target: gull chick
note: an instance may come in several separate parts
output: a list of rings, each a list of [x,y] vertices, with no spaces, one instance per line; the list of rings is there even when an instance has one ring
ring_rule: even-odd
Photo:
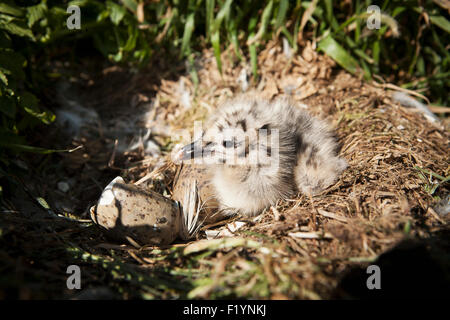
[[[338,156],[339,149],[337,141],[333,133],[324,122],[311,116],[305,111],[294,105],[289,99],[281,98],[271,102],[251,96],[240,96],[226,102],[211,115],[195,141],[181,149],[181,160],[200,160],[211,172],[214,195],[221,211],[251,216],[258,214],[266,207],[274,204],[280,199],[286,199],[300,192],[310,195],[317,194],[335,182],[347,165],[346,161]]]

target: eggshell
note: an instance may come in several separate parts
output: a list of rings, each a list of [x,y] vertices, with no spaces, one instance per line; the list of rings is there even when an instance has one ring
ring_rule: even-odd
[[[126,240],[128,236],[140,245],[151,244],[160,245],[172,243],[179,233],[181,224],[181,210],[176,202],[157,193],[146,190],[130,184],[126,184],[121,177],[117,177],[105,188],[94,210],[91,210],[91,218],[97,224],[105,228],[107,235],[119,240]]]
[[[211,181],[212,177],[211,172],[206,166],[193,164],[182,164],[178,169],[175,176],[174,181],[172,199],[180,202],[182,206],[185,206],[184,202],[184,195],[187,191],[186,189],[193,185],[191,182],[197,179],[197,185],[200,201],[202,205],[202,209],[199,214],[199,221],[203,222],[203,225],[213,223],[224,218],[219,212],[218,214],[219,204],[217,200],[214,196],[214,187]]]

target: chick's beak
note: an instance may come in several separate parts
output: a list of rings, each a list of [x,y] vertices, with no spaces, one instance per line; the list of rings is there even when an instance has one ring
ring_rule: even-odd
[[[213,142],[206,142],[206,143],[200,139],[198,140],[193,142],[181,148],[181,160],[190,160],[204,157],[208,157],[212,155],[214,152],[214,146],[217,144]]]
[[[201,142],[198,140],[182,147],[181,152],[181,160],[190,160],[196,158],[200,158],[202,155],[202,147]]]

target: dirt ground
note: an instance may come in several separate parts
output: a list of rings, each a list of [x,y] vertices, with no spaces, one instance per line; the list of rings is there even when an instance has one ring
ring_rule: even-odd
[[[84,126],[75,137],[66,137],[56,129],[37,138],[57,141],[64,147],[83,147],[73,152],[40,157],[33,164],[33,179],[18,178],[18,191],[15,198],[3,204],[0,243],[0,298],[7,298],[211,298],[311,299],[416,296],[434,297],[450,284],[450,258],[449,215],[436,210],[436,204],[449,194],[449,184],[443,180],[450,175],[449,147],[450,139],[448,117],[437,124],[430,122],[421,113],[401,105],[392,98],[392,92],[404,90],[392,84],[369,83],[343,71],[329,58],[316,52],[312,42],[294,56],[277,43],[270,43],[259,56],[259,80],[252,83],[250,62],[237,59],[230,48],[222,54],[222,75],[218,70],[212,51],[206,51],[197,59],[198,83],[192,80],[184,64],[172,64],[156,57],[149,68],[138,73],[123,67],[100,67],[87,63],[87,69],[73,75],[70,82],[72,97],[57,98],[60,91],[56,86],[46,94],[57,107],[72,99],[97,113],[96,121]],[[203,229],[194,240],[161,247],[112,242],[89,219],[88,208],[95,203],[106,184],[117,175],[134,184],[158,167],[179,141],[172,134],[179,129],[192,130],[194,121],[203,119],[226,98],[247,90],[255,90],[267,99],[289,94],[298,104],[334,127],[342,145],[341,154],[350,164],[337,183],[319,195],[311,198],[301,194],[294,198],[281,201],[255,218],[234,217]],[[148,179],[139,186],[170,196],[174,171],[172,167],[152,179]],[[83,290],[75,292],[66,289],[66,267],[71,264],[79,264],[83,273]],[[375,292],[366,289],[366,266],[378,264],[385,280],[383,290]],[[204,229],[220,231],[227,236],[206,239]],[[237,231],[229,231],[232,222],[243,222]],[[37,204],[36,198],[45,199],[47,205]],[[61,188],[61,181],[70,188]],[[61,71],[63,66],[52,66]],[[56,159],[58,164],[49,166]]]

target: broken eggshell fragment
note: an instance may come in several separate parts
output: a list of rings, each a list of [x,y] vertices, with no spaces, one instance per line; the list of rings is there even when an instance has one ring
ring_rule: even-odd
[[[204,225],[211,224],[226,218],[226,216],[221,213],[219,209],[219,203],[215,196],[215,191],[212,182],[212,175],[210,170],[205,165],[183,164],[179,166],[175,175],[172,199],[180,202],[182,206],[187,207],[188,205],[185,199],[185,194],[191,190],[195,182],[197,187],[199,199],[201,204],[201,210],[199,210],[199,219]]]
[[[120,177],[115,177],[104,190],[96,206],[91,209],[91,217],[94,222],[107,230],[107,235],[122,241],[131,238],[140,245],[151,244],[162,245],[172,243],[180,233],[182,225],[181,219],[182,215],[178,203],[159,194],[151,191],[144,190],[134,185],[128,184]]]

